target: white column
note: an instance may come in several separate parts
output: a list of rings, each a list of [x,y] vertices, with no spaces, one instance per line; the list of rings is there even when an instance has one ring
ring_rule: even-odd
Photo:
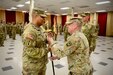
[[[32,10],[34,7],[34,0],[30,0],[30,7],[29,11],[30,9],[29,14],[29,22],[33,21],[32,20],[32,16],[31,13],[32,15]]]
[[[97,15],[98,14],[94,13],[94,25],[98,24],[97,23]]]

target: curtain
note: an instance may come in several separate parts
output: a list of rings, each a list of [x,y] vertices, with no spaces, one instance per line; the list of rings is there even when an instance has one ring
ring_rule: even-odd
[[[51,25],[52,27],[54,23],[54,19],[55,15],[51,15]]]
[[[12,23],[12,22],[16,23],[16,12],[14,11],[7,11],[6,9],[5,13],[6,17],[6,23]]]
[[[27,23],[25,22],[29,23],[29,13],[24,13],[24,23]]]
[[[99,36],[106,36],[106,29],[107,17],[107,13],[98,13],[98,18],[99,30]]]
[[[66,21],[66,15],[62,15],[61,18],[62,16],[62,26],[64,26]]]

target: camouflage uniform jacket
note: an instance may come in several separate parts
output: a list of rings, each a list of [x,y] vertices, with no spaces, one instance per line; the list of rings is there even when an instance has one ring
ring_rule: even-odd
[[[82,30],[83,34],[84,33],[88,40],[90,49],[90,54],[93,50],[94,51],[95,48],[92,49],[92,47],[95,47],[96,43],[95,44],[93,40],[96,40],[97,36],[97,30],[95,25],[89,23],[85,23],[84,25],[83,23]]]
[[[84,34],[80,32],[76,32],[74,33],[70,36],[68,38],[64,45],[64,50],[60,50],[60,48],[56,48],[59,46],[56,47],[56,45],[53,45],[54,49],[53,47],[54,50],[52,50],[54,54],[58,56],[60,58],[65,57],[63,56],[67,56],[69,66],[68,64],[68,67],[71,72],[76,72],[74,73],[79,74],[84,73],[84,75],[90,71],[91,71],[92,68],[89,57],[89,45],[87,39],[84,35]]]
[[[0,26],[0,39],[4,37],[3,25],[1,23]]]
[[[47,64],[48,60],[47,57],[48,59],[47,52],[48,54],[46,42],[42,32],[41,33],[41,29],[37,27],[36,28],[33,24],[29,23],[25,29],[22,36],[23,46],[24,44],[23,55],[23,65],[24,69],[28,70],[29,69],[31,71],[37,71],[41,69]]]
[[[89,48],[91,44],[91,37],[92,39],[91,35],[93,35],[92,31],[94,31],[92,29],[93,27],[94,26],[88,23],[86,23],[82,25],[82,31],[87,38],[89,43]]]

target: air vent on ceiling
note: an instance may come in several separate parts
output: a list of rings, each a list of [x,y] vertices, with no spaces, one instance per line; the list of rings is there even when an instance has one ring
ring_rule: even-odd
[[[17,2],[22,1],[20,0],[11,0]]]
[[[78,6],[81,8],[86,8],[90,6],[88,6]]]

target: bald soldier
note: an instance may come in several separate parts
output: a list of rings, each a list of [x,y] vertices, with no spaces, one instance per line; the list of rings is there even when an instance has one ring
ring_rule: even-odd
[[[64,45],[64,49],[62,51],[60,47],[59,49],[59,46],[57,46],[58,44],[54,41],[53,40],[49,34],[48,39],[48,40],[50,44],[51,48],[51,50],[55,56],[51,57],[51,61],[52,60],[60,58],[67,56],[68,62],[69,75],[92,75],[92,67],[89,57],[89,44],[87,39],[83,33],[81,31],[81,18],[75,17],[77,18],[73,17],[75,18],[70,19],[68,23],[67,21],[68,32],[72,35],[71,36],[70,35]]]
[[[45,75],[46,71],[46,65],[48,61],[48,57],[47,54],[48,52],[46,42],[46,38],[44,36],[42,31],[40,27],[41,26],[45,23],[45,18],[46,16],[43,10],[34,8],[32,14],[32,22],[25,26],[25,28],[22,36],[24,48],[23,51],[23,75]]]
[[[84,33],[87,38],[89,43],[90,51],[89,52],[91,56],[91,53],[95,50],[96,44],[96,39],[98,35],[98,30],[97,26],[89,22],[90,14],[88,13],[83,13],[85,14],[81,14],[81,16],[83,20],[82,29],[83,34]]]

